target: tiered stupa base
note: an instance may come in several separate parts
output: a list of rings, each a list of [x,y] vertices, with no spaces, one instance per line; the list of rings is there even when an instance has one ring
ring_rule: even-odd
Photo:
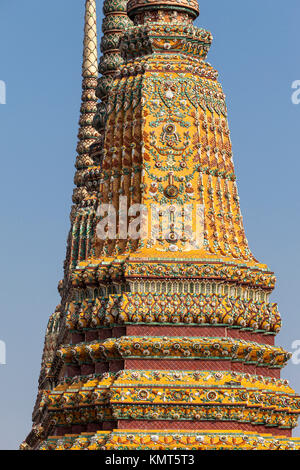
[[[281,436],[275,437],[269,434],[264,434],[259,431],[257,433],[253,432],[231,431],[180,431],[180,434],[170,431],[153,430],[145,431],[135,431],[129,430],[99,431],[96,433],[83,433],[79,435],[73,434],[64,436],[63,438],[57,436],[48,438],[47,442],[42,445],[41,450],[158,450],[249,450],[299,450],[300,446],[299,439],[289,439]]]

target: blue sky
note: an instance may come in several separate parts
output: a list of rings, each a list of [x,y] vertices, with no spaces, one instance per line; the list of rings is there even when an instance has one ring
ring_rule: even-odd
[[[1,298],[0,339],[7,343],[7,365],[0,365],[0,449],[15,449],[25,437],[31,426],[31,413],[35,399],[45,330],[48,318],[59,302],[56,286],[61,277],[69,222],[80,103],[82,39],[84,0],[52,0],[48,3],[37,0],[0,0],[0,80],[5,81],[7,88],[7,105],[0,105],[0,148],[2,181],[0,187],[1,221],[0,241],[1,246],[0,293]],[[300,80],[299,57],[300,31],[299,26],[300,0],[253,0],[247,3],[236,0],[201,0],[200,5],[201,14],[195,25],[205,27],[213,33],[214,41],[209,57],[210,63],[218,69],[227,100],[236,171],[243,216],[250,247],[259,260],[268,264],[277,274],[277,287],[272,297],[279,305],[284,324],[276,342],[290,351],[293,340],[300,339],[300,275],[299,232],[300,228],[299,205],[299,142],[300,106],[293,105],[291,99],[293,80]],[[282,373],[300,393],[300,365],[289,364]],[[99,29],[102,16],[102,1],[98,1]]]

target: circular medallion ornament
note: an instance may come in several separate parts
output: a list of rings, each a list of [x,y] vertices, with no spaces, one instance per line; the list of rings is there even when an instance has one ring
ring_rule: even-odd
[[[177,234],[174,232],[169,232],[169,233],[166,238],[166,240],[170,243],[175,243],[177,242],[179,238]]]
[[[206,398],[210,401],[215,401],[217,397],[217,393],[216,392],[211,390],[212,391],[208,391],[206,395]]]
[[[170,123],[168,124],[164,127],[164,129],[165,133],[169,134],[173,134],[174,133],[176,129],[174,125],[175,124]]]
[[[170,198],[171,199],[176,198],[179,192],[178,188],[174,185],[168,185],[165,189],[164,193],[166,197]]]

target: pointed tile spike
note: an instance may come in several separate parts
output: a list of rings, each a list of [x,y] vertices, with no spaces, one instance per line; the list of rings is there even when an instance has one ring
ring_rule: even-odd
[[[84,41],[83,61],[82,70],[82,77],[98,77],[98,64],[97,41],[97,25],[96,4],[96,0],[86,0],[85,7]]]
[[[97,99],[95,94],[97,85],[98,71],[97,36],[97,25],[96,4],[96,0],[86,0],[85,5],[84,35],[83,48],[83,54],[82,75],[83,79],[82,86],[82,93],[81,114],[79,123],[80,125],[78,136],[79,140],[77,148],[81,166],[88,166],[89,162],[88,152],[90,146],[98,136],[97,132],[92,126],[93,119],[96,111],[96,107]]]

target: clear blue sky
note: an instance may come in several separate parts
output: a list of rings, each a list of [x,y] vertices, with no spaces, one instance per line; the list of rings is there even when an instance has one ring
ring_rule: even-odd
[[[56,286],[61,277],[69,222],[81,89],[81,65],[84,0],[52,0],[48,2],[39,0],[0,0],[0,78],[7,84],[7,105],[0,105],[0,149],[2,178],[0,188],[1,218],[1,258],[0,281],[1,304],[0,337],[7,344],[7,365],[0,367],[0,449],[15,449],[24,438],[31,427],[31,413],[35,398],[45,330],[48,318],[59,301]],[[299,219],[299,157],[300,105],[296,106],[291,103],[291,83],[300,78],[300,30],[299,26],[300,0],[250,0],[200,0],[201,15],[195,24],[208,28],[215,37],[208,60],[219,70],[227,101],[241,205],[250,246],[259,260],[266,263],[276,272],[278,280],[273,299],[278,301],[284,324],[276,342],[291,351],[291,343],[300,337],[299,293],[300,289]],[[284,375],[300,393],[300,365],[290,365],[283,370]],[[98,1],[99,23],[102,17],[102,1]]]

